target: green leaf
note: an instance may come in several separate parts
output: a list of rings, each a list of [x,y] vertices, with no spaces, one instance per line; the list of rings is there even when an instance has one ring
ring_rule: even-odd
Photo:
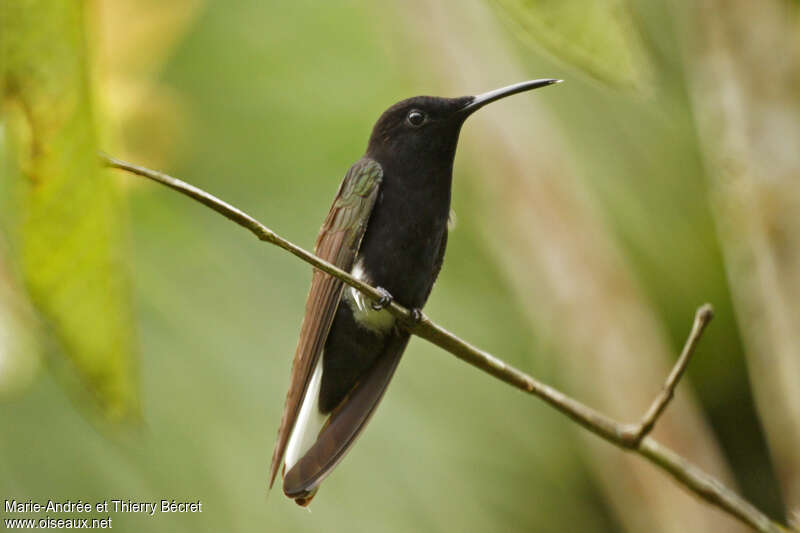
[[[31,382],[39,367],[40,359],[39,347],[35,333],[35,321],[32,311],[11,274],[4,257],[4,247],[0,245],[0,398],[23,389]]]
[[[29,0],[4,3],[0,32],[5,62],[3,90],[5,105],[16,110],[17,119],[8,121],[24,186],[20,230],[21,269],[32,302],[54,335],[83,383],[108,417],[119,418],[138,414],[139,408],[131,301],[125,265],[125,214],[113,181],[98,167],[97,135],[91,103],[83,2]]]
[[[649,65],[640,36],[626,0],[492,0],[499,13],[525,42],[533,44],[557,59],[576,66],[592,77],[613,85],[641,88],[648,83]]]

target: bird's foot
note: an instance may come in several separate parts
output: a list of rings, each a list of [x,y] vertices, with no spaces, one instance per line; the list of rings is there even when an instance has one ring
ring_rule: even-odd
[[[415,324],[419,324],[422,320],[422,310],[419,308],[413,308],[410,310],[411,320],[412,324],[417,325]]]
[[[373,301],[371,304],[372,309],[378,311],[390,305],[393,300],[393,296],[387,290],[382,287],[377,287],[376,289],[381,295],[378,301]]]

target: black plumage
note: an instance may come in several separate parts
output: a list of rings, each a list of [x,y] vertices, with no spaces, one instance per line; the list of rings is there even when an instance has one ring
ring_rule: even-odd
[[[479,95],[456,98],[417,97],[401,101],[384,112],[375,125],[364,157],[349,169],[320,232],[315,249],[316,254],[378,288],[386,295],[377,303],[325,273],[315,272],[293,367],[290,386],[272,462],[270,478],[271,486],[285,455],[284,492],[302,505],[308,504],[321,483],[349,449],[374,412],[407,344],[409,335],[383,307],[392,299],[417,312],[425,303],[442,266],[446,245],[454,158],[461,126],[469,115],[486,104],[509,95],[549,85],[558,80],[547,79],[525,82]]]

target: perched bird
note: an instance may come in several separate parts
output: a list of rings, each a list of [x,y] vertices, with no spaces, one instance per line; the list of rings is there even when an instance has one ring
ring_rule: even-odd
[[[377,288],[383,296],[376,302],[330,275],[315,270],[291,374],[291,380],[270,470],[270,488],[283,461],[283,486],[285,494],[301,505],[309,504],[320,485],[349,450],[375,410],[407,345],[409,335],[385,308],[394,299],[418,317],[442,265],[447,239],[447,225],[450,209],[452,170],[460,130],[466,118],[487,104],[507,96],[559,82],[553,78],[523,82],[476,96],[449,98],[420,96],[404,100],[388,108],[375,124],[364,156],[347,171],[316,241],[315,254]]]

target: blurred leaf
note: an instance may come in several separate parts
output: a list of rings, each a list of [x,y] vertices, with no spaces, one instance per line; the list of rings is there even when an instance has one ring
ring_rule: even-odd
[[[32,312],[16,284],[10,275],[4,255],[4,250],[0,246],[0,398],[25,387],[33,378],[39,366],[39,348],[34,331],[34,320]]]
[[[787,510],[800,508],[800,342],[800,223],[800,188],[797,181],[800,174],[800,116],[798,51],[800,47],[800,9],[781,0],[753,3],[742,0],[706,2],[700,7],[690,3],[676,11],[687,31],[681,33],[687,68],[688,84],[713,203],[715,223],[722,245],[737,318],[742,331],[750,374],[761,421],[766,432]],[[786,51],[776,57],[775,50]]]
[[[3,52],[6,62],[4,99],[21,111],[10,123],[22,175],[26,184],[20,246],[23,276],[35,307],[52,329],[79,376],[108,417],[117,418],[139,413],[136,379],[130,299],[121,246],[125,239],[119,222],[125,218],[112,181],[102,174],[97,163],[97,141],[90,96],[82,3],[30,0],[6,4],[2,20]]]
[[[147,161],[156,169],[167,164],[181,145],[181,138],[188,118],[181,95],[156,77],[203,8],[206,0],[174,0],[167,3],[156,0],[99,0],[89,5],[90,29],[95,38],[97,54],[92,58],[97,72],[97,93],[103,96],[96,104],[104,113],[106,131],[111,139],[115,155],[134,161]],[[139,180],[127,180],[125,185],[140,184]]]
[[[625,0],[576,1],[542,0],[493,0],[497,10],[522,39],[535,45],[557,59],[577,66],[592,77],[617,86],[627,86],[641,89],[647,85],[649,67],[645,53],[632,16]]]

